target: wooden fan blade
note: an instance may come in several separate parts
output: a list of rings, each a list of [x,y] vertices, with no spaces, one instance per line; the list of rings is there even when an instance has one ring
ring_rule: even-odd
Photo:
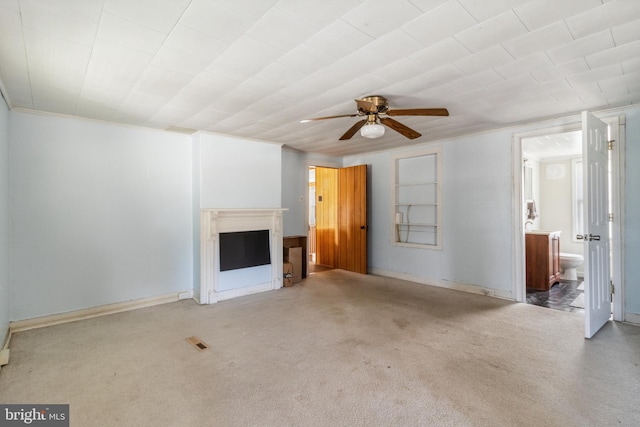
[[[328,116],[324,117],[312,118],[300,120],[300,123],[306,123],[306,122],[322,120],[338,118],[347,117],[356,117],[359,115],[357,114],[348,114],[344,115]]]
[[[359,110],[363,110],[365,112],[373,113],[377,113],[377,106],[373,102],[367,101],[360,99],[354,99],[357,104]]]
[[[338,139],[341,140],[345,140],[349,139],[354,136],[357,132],[367,121],[366,119],[360,121],[356,123],[343,135]]]
[[[386,114],[390,116],[447,116],[450,114],[446,108],[420,108],[418,109],[403,109],[389,110]]]
[[[380,122],[403,135],[404,136],[410,139],[415,139],[421,136],[421,134],[414,130],[391,118],[383,117],[385,118],[380,118]]]

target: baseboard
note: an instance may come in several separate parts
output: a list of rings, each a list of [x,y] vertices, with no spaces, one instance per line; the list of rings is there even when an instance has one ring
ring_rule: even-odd
[[[628,313],[628,312],[624,314],[624,322],[640,326],[640,313]]]
[[[428,279],[423,277],[381,269],[374,268],[369,270],[370,273],[387,277],[410,281],[431,286],[444,288],[471,293],[513,301],[514,299],[511,291],[498,290],[493,288],[487,288],[481,286],[446,280]]]
[[[86,319],[117,313],[147,307],[173,302],[184,299],[185,293],[190,291],[174,293],[153,297],[105,305],[58,314],[10,322],[10,334],[23,331]]]
[[[268,291],[273,290],[273,282],[266,282],[266,283],[235,289],[227,290],[225,291],[215,292],[212,301],[216,302],[253,294]]]

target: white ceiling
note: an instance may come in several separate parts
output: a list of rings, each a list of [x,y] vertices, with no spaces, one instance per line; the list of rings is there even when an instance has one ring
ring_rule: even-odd
[[[300,150],[338,155],[375,151],[589,110],[601,110],[640,102],[640,0],[627,0],[153,0],[0,0],[0,79],[12,108],[37,110],[166,129],[172,127],[203,130],[281,143]],[[337,140],[359,118],[344,118],[300,124],[302,118],[355,113],[355,98],[374,94],[386,95],[392,108],[447,107],[450,117],[398,117],[399,121],[424,134],[412,142],[389,128],[382,138],[369,141],[356,134],[349,142]]]
[[[540,136],[524,138],[522,140],[522,149],[524,158],[529,158],[541,161],[564,158],[573,158],[582,156],[582,131],[572,131]]]

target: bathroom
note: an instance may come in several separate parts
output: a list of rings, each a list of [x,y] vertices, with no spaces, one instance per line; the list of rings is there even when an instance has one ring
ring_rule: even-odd
[[[575,237],[583,233],[582,160],[582,136],[580,130],[527,138],[522,139],[523,156],[524,192],[525,233],[534,233],[543,231],[559,232],[560,260],[560,273],[558,282],[547,291],[535,291],[527,290],[527,302],[561,310],[578,312],[584,307],[583,296],[583,268],[584,244]]]

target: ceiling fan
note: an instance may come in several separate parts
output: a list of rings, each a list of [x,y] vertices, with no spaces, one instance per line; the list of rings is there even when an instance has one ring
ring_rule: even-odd
[[[377,138],[384,135],[385,128],[380,123],[389,127],[410,139],[419,138],[421,134],[401,123],[389,117],[380,117],[380,115],[395,116],[449,116],[448,110],[444,108],[423,108],[390,110],[388,101],[385,97],[377,95],[373,95],[359,99],[355,99],[357,106],[357,113],[351,114],[322,117],[301,120],[301,123],[312,121],[346,117],[361,117],[366,116],[366,118],[356,123],[344,134],[338,140],[346,140],[352,137],[360,130],[362,136],[369,138]]]

